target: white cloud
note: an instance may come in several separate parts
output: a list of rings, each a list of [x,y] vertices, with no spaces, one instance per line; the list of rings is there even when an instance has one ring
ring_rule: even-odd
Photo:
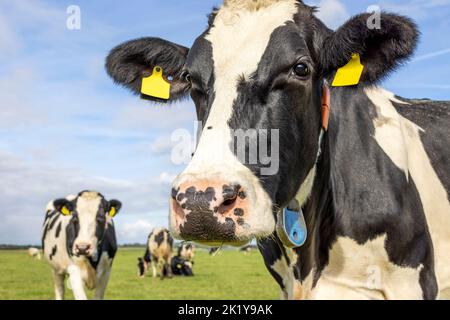
[[[152,217],[153,220],[145,219],[150,223],[157,225],[166,225],[168,216],[152,216],[151,212],[158,211],[167,212],[167,203],[170,191],[170,175],[166,173],[154,178],[144,178],[137,180],[124,180],[101,177],[93,175],[78,169],[70,168],[63,166],[50,166],[33,162],[32,164],[21,158],[0,150],[0,175],[2,183],[0,185],[0,201],[2,224],[0,224],[0,243],[39,243],[42,221],[44,214],[45,206],[48,201],[87,189],[96,190],[104,194],[107,199],[116,198],[123,202],[121,213],[117,217],[117,229],[122,231],[122,222],[126,227],[130,222],[130,217],[148,217]],[[119,239],[120,243],[128,242],[132,239],[124,237]]]
[[[419,61],[431,59],[437,57],[441,57],[439,56],[450,54],[450,48],[445,49],[441,50],[440,50],[422,55],[414,58],[412,61],[413,62],[417,62]]]
[[[19,38],[16,33],[8,22],[4,14],[0,14],[0,58],[6,58],[17,53],[22,46],[22,44]]]
[[[188,126],[194,123],[195,117],[195,109],[193,103],[188,101],[164,105],[156,105],[146,101],[140,101],[138,97],[134,97],[135,100],[123,106],[116,117],[114,125],[117,127],[136,129],[151,129],[156,130],[167,129],[174,130],[178,128]],[[123,90],[125,89],[117,87],[117,90]]]
[[[139,219],[131,222],[126,222],[121,225],[117,227],[118,238],[127,239],[129,243],[145,243],[146,237],[155,226],[151,221],[143,219]]]
[[[150,150],[151,150],[153,154],[157,155],[169,153],[173,148],[176,144],[176,142],[172,141],[170,135],[165,135],[159,137],[150,144]]]
[[[33,108],[34,104],[33,101],[36,93],[34,84],[39,83],[39,77],[37,77],[32,67],[24,66],[16,68],[7,73],[5,76],[0,78],[0,88],[2,88],[0,106],[0,128],[2,129],[21,128],[35,124],[41,124],[45,122],[46,117]]]
[[[172,183],[175,179],[177,175],[171,174],[166,172],[162,172],[159,177],[159,181],[162,183],[168,184],[172,184]]]
[[[446,11],[439,10],[435,11],[431,15],[431,10],[439,7],[450,6],[450,0],[411,0],[409,1],[397,2],[389,1],[381,1],[380,4],[381,8],[384,10],[396,12],[412,17],[415,19],[431,19],[435,14],[439,14]]]
[[[350,17],[350,15],[345,6],[341,1],[337,0],[322,0],[316,5],[320,8],[316,15],[320,20],[326,24],[329,28],[334,29],[338,28],[341,25]]]

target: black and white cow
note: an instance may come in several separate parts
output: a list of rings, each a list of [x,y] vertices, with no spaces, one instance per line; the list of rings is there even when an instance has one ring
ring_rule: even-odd
[[[194,261],[193,260],[195,256],[195,248],[194,244],[190,243],[183,243],[179,246],[177,255],[183,259],[185,260],[192,261]]]
[[[315,9],[297,0],[225,0],[223,5],[210,15],[208,29],[197,38],[190,49],[161,39],[143,38],[127,42],[112,50],[106,61],[107,72],[115,81],[139,94],[142,77],[150,75],[155,66],[160,66],[166,77],[171,76],[171,100],[175,101],[190,94],[196,105],[198,119],[202,122],[203,130],[191,162],[173,183],[170,214],[171,228],[175,237],[207,243],[243,243],[253,238],[264,238],[274,233],[280,211],[295,197],[303,208],[309,236],[304,246],[296,250],[287,267],[294,267],[291,287],[298,287],[295,297],[314,299],[436,299],[450,286],[450,103],[425,100],[413,100],[401,98],[378,87],[377,83],[412,55],[418,41],[418,33],[415,23],[406,17],[381,12],[379,29],[367,27],[372,14],[362,14],[352,18],[334,32],[315,17]],[[267,150],[278,143],[279,169],[274,175],[261,174],[268,164],[259,158],[256,164],[240,159],[234,147],[237,129],[278,130],[280,141],[267,139]],[[337,70],[347,64],[355,53],[360,55],[364,70],[358,85],[328,88]],[[253,145],[259,135],[247,135],[245,142],[247,150]],[[331,103],[331,114],[328,119],[326,109]]]
[[[43,227],[42,244],[44,255],[52,268],[56,299],[64,299],[65,288],[64,283],[65,278],[68,274],[70,283],[75,299],[86,299],[85,287],[91,290],[95,289],[94,299],[103,299],[106,288],[110,275],[112,263],[117,250],[117,246],[113,218],[121,208],[121,203],[116,200],[107,201],[100,193],[93,191],[83,191],[76,196],[72,195],[65,198],[52,201],[47,205],[45,221]]]
[[[41,260],[41,254],[39,249],[32,247],[31,246],[28,250],[28,255],[33,258],[39,260]]]
[[[209,250],[209,255],[210,255],[214,256],[220,249],[220,247],[211,247]]]
[[[146,250],[144,256],[144,260],[147,264],[150,263],[152,267],[152,276],[155,277],[157,276],[157,270],[159,267],[160,273],[160,277],[162,280],[166,276],[170,278],[172,276],[171,267],[171,262],[173,246],[173,238],[168,230],[164,228],[156,228],[149,234],[146,246]]]

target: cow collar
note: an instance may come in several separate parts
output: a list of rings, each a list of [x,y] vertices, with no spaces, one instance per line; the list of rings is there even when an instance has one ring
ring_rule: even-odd
[[[289,206],[283,209],[278,219],[277,228],[277,233],[283,245],[289,248],[299,248],[305,244],[307,237],[307,228],[302,209],[296,200],[294,198]],[[319,136],[318,149],[315,165],[316,165],[322,152],[322,144],[324,136],[328,129],[331,106],[330,90],[328,84],[324,83],[322,88],[321,111],[321,128]]]

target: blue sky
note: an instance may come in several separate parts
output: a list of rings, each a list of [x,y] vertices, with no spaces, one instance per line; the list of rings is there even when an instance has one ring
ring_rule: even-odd
[[[174,129],[183,128],[193,131],[194,105],[189,101],[170,106],[154,106],[131,95],[121,88],[114,86],[104,71],[104,59],[110,49],[123,41],[143,36],[158,36],[189,47],[206,26],[206,16],[214,5],[219,5],[221,0],[193,0],[185,1],[163,0],[98,1],[0,0],[0,7],[0,180],[0,243],[38,243],[45,205],[49,200],[86,189],[98,189],[107,197],[120,199],[124,205],[116,220],[119,242],[143,242],[152,227],[167,225],[167,202],[171,179],[184,168],[170,162],[171,142],[170,136]],[[415,19],[421,28],[422,36],[419,48],[413,60],[386,81],[384,87],[402,96],[448,100],[450,96],[450,0],[355,1],[322,0],[305,2],[312,5],[321,5],[319,16],[331,27],[337,27],[353,14],[363,12],[371,5],[379,5],[382,9],[405,14]],[[68,5],[78,5],[81,10],[81,30],[68,30],[66,26]]]

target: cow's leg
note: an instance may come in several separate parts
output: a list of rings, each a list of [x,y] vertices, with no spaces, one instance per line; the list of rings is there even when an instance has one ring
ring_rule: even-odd
[[[171,260],[170,257],[166,259],[165,260],[165,266],[167,270],[167,276],[168,278],[172,278],[172,270],[170,260]]]
[[[101,272],[101,273],[97,275],[97,281],[96,288],[93,299],[96,300],[103,300],[106,289],[110,276],[111,271],[109,267],[108,270],[105,270]]]
[[[81,276],[81,272],[78,266],[74,265],[71,265],[68,267],[69,279],[74,296],[76,300],[87,300],[87,297],[84,288],[83,281]]]
[[[165,276],[166,276],[168,271],[166,269],[166,263],[164,258],[161,258],[159,264],[160,275],[160,279],[163,280]]]
[[[96,281],[96,288],[93,299],[96,300],[103,300],[107,285],[110,277],[111,271],[111,260],[104,254],[97,268]]]
[[[60,274],[55,271],[53,271],[54,288],[55,292],[55,299],[58,300],[64,300],[65,289],[64,282],[65,276],[62,274]]]
[[[157,276],[157,270],[158,260],[154,258],[154,260],[153,258],[151,262],[152,268],[152,274],[153,278],[156,278]]]

